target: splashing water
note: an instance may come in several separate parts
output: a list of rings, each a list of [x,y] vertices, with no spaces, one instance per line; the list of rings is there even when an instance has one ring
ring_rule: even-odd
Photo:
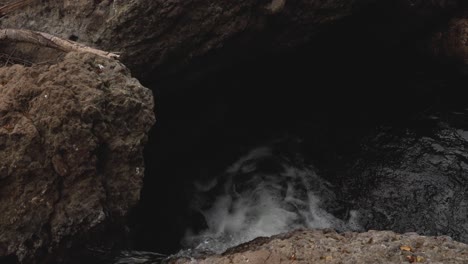
[[[358,217],[356,211],[348,211],[348,221],[339,219],[329,212],[340,207],[329,183],[319,177],[312,166],[304,164],[299,157],[292,158],[275,155],[271,148],[261,147],[253,150],[234,164],[221,176],[211,182],[203,184],[195,183],[198,193],[194,199],[193,208],[201,213],[205,218],[207,229],[198,233],[187,230],[183,243],[192,254],[209,252],[220,253],[229,248],[262,236],[270,236],[300,228],[332,228],[343,231],[348,230],[362,230],[357,223]]]

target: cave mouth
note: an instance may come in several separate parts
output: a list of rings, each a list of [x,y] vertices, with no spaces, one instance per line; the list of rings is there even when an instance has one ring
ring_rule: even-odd
[[[319,34],[313,41],[292,51],[271,53],[254,53],[229,62],[223,62],[224,67],[214,70],[200,78],[190,79],[193,69],[146,84],[155,92],[158,121],[152,130],[145,152],[146,171],[140,206],[133,212],[131,224],[135,249],[168,254],[174,253],[181,249],[181,241],[188,226],[204,227],[204,217],[189,207],[195,191],[192,183],[196,180],[208,180],[222,173],[231,164],[251,149],[283,137],[301,138],[301,150],[314,164],[327,180],[339,187],[343,175],[357,153],[362,140],[380,126],[407,127],[430,129],[434,126],[434,121],[427,117],[432,114],[453,111],[466,106],[460,96],[466,76],[460,73],[457,63],[437,61],[419,52],[415,39],[424,38],[426,33],[402,32],[400,27],[388,33],[396,40],[389,44],[382,34],[373,34],[381,30],[388,30],[396,25],[370,25],[366,17],[336,25],[333,29]]]

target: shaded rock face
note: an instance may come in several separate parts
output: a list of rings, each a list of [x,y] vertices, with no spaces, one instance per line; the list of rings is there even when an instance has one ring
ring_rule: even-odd
[[[432,18],[445,17],[453,11],[462,8],[463,1],[408,1],[404,0],[396,1],[352,0],[346,2],[334,0],[319,1],[275,0],[238,1],[234,3],[230,1],[190,0],[127,1],[102,0],[98,1],[34,1],[25,8],[0,20],[1,27],[25,28],[42,31],[97,46],[106,50],[123,52],[123,62],[139,77],[146,81],[150,81],[170,73],[179,72],[189,64],[191,71],[209,72],[214,65],[222,65],[232,60],[254,56],[270,51],[288,50],[308,42],[319,32],[349,16],[368,9],[375,15],[374,23],[381,24],[375,17],[385,17],[391,24],[400,18],[401,23],[396,22],[396,27],[400,27],[400,31],[413,31],[424,24],[428,27]],[[379,34],[389,42],[398,41],[398,34],[389,34],[382,29]]]
[[[33,3],[26,8],[1,20],[1,27],[25,28],[43,31],[82,42],[97,45],[103,49],[124,52],[124,63],[134,71],[148,78],[158,70],[156,74],[173,70],[196,58],[219,49],[241,36],[236,42],[251,42],[242,46],[252,46],[252,40],[263,40],[253,45],[261,46],[268,43],[268,46],[278,45],[297,46],[293,43],[306,41],[316,27],[323,24],[328,24],[350,13],[352,7],[356,1],[343,2],[334,0],[320,1],[286,1],[282,0],[268,1],[263,0],[239,2],[198,0],[184,1],[121,1],[106,0],[102,1],[50,1]],[[270,17],[274,17],[276,32],[267,32],[271,25]],[[236,43],[236,48],[242,48],[241,43]],[[294,27],[294,31],[286,30]]]
[[[468,64],[468,19],[464,18],[453,18],[449,23],[444,30],[439,31],[434,34],[431,42],[432,46],[433,54],[439,57],[446,58],[466,64]]]
[[[259,238],[229,250],[221,255],[214,255],[198,259],[182,258],[169,260],[168,263],[208,263],[212,264],[231,263],[309,263],[409,263],[415,262],[434,263],[466,263],[468,259],[468,245],[453,241],[450,237],[425,237],[413,233],[399,234],[389,231],[372,231],[361,233],[348,232],[339,234],[331,230],[298,230],[292,232],[267,238]]]
[[[139,199],[144,169],[142,150],[147,138],[147,133],[154,122],[152,93],[130,76],[129,72],[121,63],[83,53],[68,53],[58,63],[27,67],[16,65],[0,68],[0,211],[0,257],[14,256],[21,261],[31,263],[45,261],[45,255],[62,254],[61,250],[73,247],[74,236],[84,236],[101,227],[113,222],[122,229],[121,221]]]
[[[351,171],[349,179],[345,185],[353,198],[353,203],[362,217],[359,222],[367,229],[392,230],[399,232],[414,232],[427,235],[447,235],[463,243],[468,243],[468,224],[466,220],[468,213],[468,156],[467,152],[468,144],[468,127],[466,123],[466,113],[457,113],[452,119],[458,119],[460,126],[455,127],[442,123],[432,129],[417,130],[413,129],[394,129],[382,130],[367,143],[361,156],[355,166]]]

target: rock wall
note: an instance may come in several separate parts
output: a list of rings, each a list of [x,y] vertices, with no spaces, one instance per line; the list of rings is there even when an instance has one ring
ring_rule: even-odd
[[[244,46],[252,46],[252,40],[266,39],[262,43],[287,45],[292,46],[296,42],[304,42],[318,25],[329,24],[350,13],[355,0],[344,3],[336,0],[318,1],[267,1],[263,0],[230,2],[226,1],[192,0],[188,1],[177,0],[169,1],[162,0],[152,1],[123,1],[106,0],[102,1],[35,1],[26,8],[0,20],[1,27],[27,28],[46,32],[97,46],[107,50],[123,52],[125,64],[134,71],[148,77],[156,71],[170,71],[171,66],[179,69],[183,65],[196,58],[219,49],[240,38],[237,48]],[[266,32],[276,27],[279,32]],[[274,21],[269,21],[274,17]]]
[[[459,112],[446,117],[451,123],[442,122],[433,128],[383,129],[366,143],[364,148],[355,165],[350,171],[346,192],[351,196],[356,197],[352,202],[362,217],[360,222],[365,229],[392,230],[398,232],[415,232],[426,235],[447,235],[461,242],[468,243],[468,225],[466,221],[468,204],[468,155],[466,150],[468,146],[468,127],[466,121],[467,113]]]
[[[119,222],[138,201],[144,173],[143,148],[149,130],[155,121],[154,117],[152,93],[138,82],[121,63],[84,53],[69,53],[58,62],[27,67],[16,64],[12,66],[0,68],[0,212],[0,257],[13,256],[26,263],[40,262],[63,249],[73,247],[74,236],[87,234],[106,223]]]
[[[42,31],[99,47],[106,50],[122,52],[124,63],[143,80],[150,80],[157,76],[180,71],[190,64],[196,69],[213,66],[213,62],[220,64],[244,57],[256,56],[267,51],[289,50],[310,41],[314,36],[347,17],[364,12],[371,12],[377,17],[388,17],[390,23],[394,20],[403,21],[401,30],[408,31],[415,28],[416,24],[429,26],[431,18],[446,16],[464,5],[463,1],[452,0],[424,1],[402,1],[351,0],[345,2],[336,0],[316,1],[286,0],[245,0],[241,1],[183,0],[130,1],[106,0],[98,1],[33,1],[27,7],[0,19],[0,27],[24,28]],[[384,28],[381,36],[388,36]],[[205,65],[203,61],[211,62]]]
[[[448,25],[434,34],[431,41],[432,54],[440,58],[447,58],[456,61],[460,63],[468,64],[468,19],[464,18],[454,18],[450,20]]]

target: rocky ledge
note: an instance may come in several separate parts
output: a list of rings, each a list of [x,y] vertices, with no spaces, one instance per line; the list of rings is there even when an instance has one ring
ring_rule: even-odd
[[[276,264],[283,263],[339,263],[343,264],[352,263],[468,263],[468,245],[453,241],[450,237],[445,236],[431,237],[420,236],[415,233],[398,234],[390,231],[370,231],[362,233],[349,232],[341,233],[326,229],[327,230],[299,230],[267,238],[259,238],[231,249],[221,255],[214,255],[197,259],[184,257],[171,259],[168,263],[195,263],[218,264],[247,263],[253,264],[262,263]]]
[[[147,138],[147,133],[155,121],[153,109],[153,99],[151,91],[140,84],[120,62],[85,53],[71,53],[56,56],[53,62],[34,63],[29,67],[18,64],[0,68],[0,262],[46,263],[60,259],[68,254],[70,248],[75,248],[82,241],[101,243],[103,239],[88,239],[93,235],[99,235],[113,227],[112,235],[125,229],[123,220],[128,212],[138,202],[144,173],[143,146]]]

